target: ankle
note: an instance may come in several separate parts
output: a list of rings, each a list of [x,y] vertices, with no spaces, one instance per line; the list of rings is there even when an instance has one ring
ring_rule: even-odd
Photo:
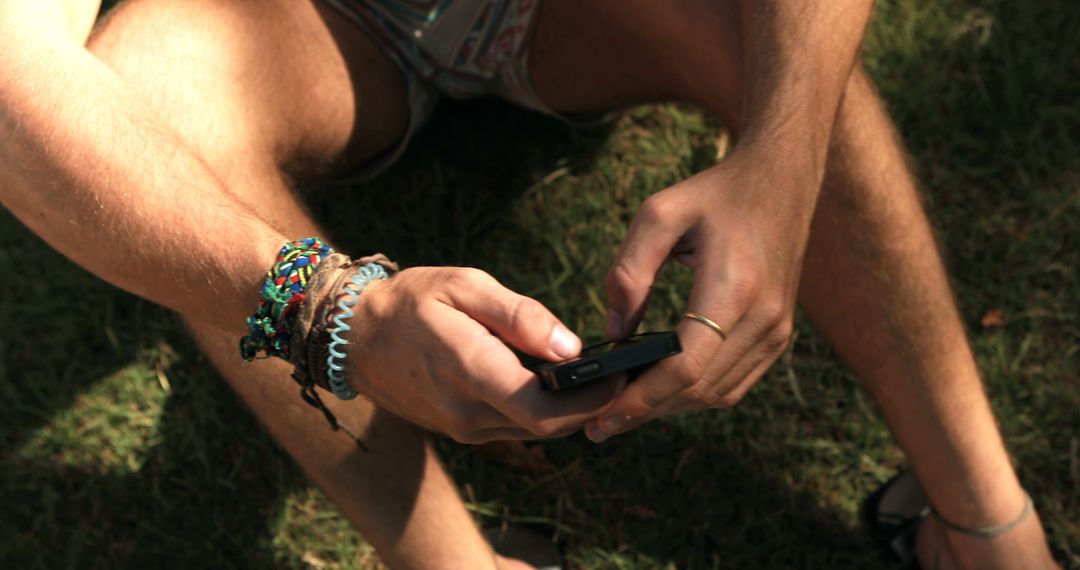
[[[1048,547],[1045,534],[1040,521],[1036,513],[1032,513],[1017,525],[1001,535],[989,538],[966,535],[943,529],[950,557],[955,561],[957,568],[968,568],[984,570],[1023,568],[1029,569],[1057,568]]]
[[[966,487],[957,493],[951,494],[945,500],[931,504],[934,514],[944,522],[943,526],[953,533],[957,528],[972,529],[986,529],[1008,524],[1022,516],[1027,511],[1030,498],[1010,471],[1009,476],[1000,478],[998,484],[975,487]]]
[[[972,527],[959,524],[950,520],[934,509],[930,509],[930,515],[934,517],[950,532],[978,538],[993,538],[1003,534],[1018,526],[1033,514],[1034,508],[1032,499],[1028,493],[1023,491],[1024,503],[1023,509],[1015,516],[1003,522],[986,526]]]

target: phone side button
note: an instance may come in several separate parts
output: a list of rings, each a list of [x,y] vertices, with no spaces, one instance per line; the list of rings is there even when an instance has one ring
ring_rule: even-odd
[[[578,377],[587,377],[595,374],[601,370],[601,364],[598,362],[588,362],[590,363],[583,364],[575,368],[574,375]]]

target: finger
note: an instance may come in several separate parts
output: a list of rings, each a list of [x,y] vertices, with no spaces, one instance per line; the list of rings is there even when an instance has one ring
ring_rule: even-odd
[[[530,427],[535,434],[547,437],[551,437],[567,429],[580,429],[610,404],[616,395],[626,387],[628,380],[627,374],[622,373],[597,380],[570,390],[555,392],[544,391],[534,385],[526,387],[507,397],[504,412],[514,417],[531,417]]]
[[[446,288],[446,297],[448,304],[469,316],[510,344],[531,355],[551,361],[560,361],[576,357],[581,351],[581,341],[546,308],[536,300],[516,293],[503,286],[487,273],[476,269],[460,268]]]
[[[738,400],[729,401],[727,392],[735,389],[738,382],[744,378],[747,373],[765,360],[759,353],[760,335],[751,327],[746,326],[745,316],[732,333],[716,352],[711,363],[707,366],[699,382],[654,409],[653,418],[673,415],[715,407],[732,407]],[[725,386],[726,391],[719,387]]]
[[[479,442],[479,434],[483,434],[493,430],[504,430],[523,429],[511,419],[484,402],[475,402],[465,406],[457,407],[452,410],[443,410],[439,420],[432,418],[417,418],[410,421],[422,429],[453,439],[458,442],[467,444]]]
[[[774,311],[757,311],[751,310],[740,320],[736,333],[737,338],[732,338],[718,351],[706,373],[711,383],[708,398],[711,407],[733,407],[764,373],[790,346],[792,324],[775,324]]]
[[[718,407],[729,408],[735,406],[769,370],[775,363],[775,359],[766,358],[758,360],[747,372],[741,365],[730,374],[730,381],[724,382],[717,386],[713,400]]]
[[[547,437],[572,427],[579,428],[590,418],[604,408],[626,383],[625,375],[610,377],[564,393],[544,392],[536,375],[522,366],[516,355],[478,322],[450,307],[443,306],[434,316],[446,324],[442,329],[447,344],[458,347],[452,357],[456,360],[454,366],[465,379],[474,398],[487,403],[510,420],[511,425],[486,427],[521,427],[536,435]]]
[[[581,430],[581,427],[567,429],[551,435],[539,436],[521,428],[513,429],[497,429],[483,430],[477,434],[477,441],[472,443],[487,443],[495,441],[509,441],[513,440],[530,441],[560,438],[569,436]]]
[[[631,430],[659,416],[658,410],[677,405],[668,402],[687,391],[696,389],[697,383],[702,382],[709,367],[725,340],[718,332],[698,321],[685,318],[676,327],[683,349],[682,353],[662,361],[651,368],[619,395],[601,417],[587,425],[587,435],[597,443],[613,435]],[[689,306],[691,311],[704,315],[717,323],[728,337],[734,340],[737,324],[745,312],[752,292],[737,280],[730,278],[731,272],[721,272],[708,265],[699,270],[695,275]],[[752,346],[739,342],[732,347],[735,354]]]
[[[612,402],[613,398],[627,385],[627,376],[623,374],[613,375],[567,391],[551,392],[542,389],[538,378],[530,373],[528,377],[516,377],[510,381],[499,382],[489,393],[489,404],[537,436],[551,437],[568,429],[580,429]],[[500,367],[504,365],[493,361],[482,363],[477,361],[478,374],[481,368],[490,365]]]
[[[711,407],[729,408],[734,407],[761,376],[775,361],[775,356],[770,355],[760,348],[760,337],[757,346],[750,349],[748,354],[737,356],[726,354],[719,355],[715,362],[716,366],[710,373],[716,374],[716,378],[713,384],[708,389],[709,394],[707,399]]]
[[[607,276],[608,311],[606,333],[609,339],[619,339],[631,335],[643,316],[652,287],[658,274],[681,236],[680,213],[662,205],[668,203],[657,195],[645,201],[639,209],[623,240],[618,254]]]
[[[438,436],[447,438],[466,445],[479,445],[497,441],[531,441],[566,437],[580,431],[581,427],[565,430],[557,434],[545,436],[539,436],[522,428],[489,428],[480,430],[465,437],[457,437],[435,430],[423,428],[427,431]]]
[[[683,398],[673,398],[656,410],[655,417],[663,417],[710,408],[730,408],[735,406],[775,361],[755,351],[738,360],[734,365],[728,364],[717,367],[717,363],[723,360],[722,354],[717,356],[706,375],[717,374],[711,382],[703,382]],[[737,345],[745,347],[742,352],[751,351],[757,342],[752,334],[738,334],[729,338],[722,352]],[[743,327],[740,332],[751,330]],[[723,372],[717,372],[723,366]]]
[[[472,431],[478,433],[492,430],[515,429],[523,429],[515,421],[486,402],[476,402],[473,407],[468,412],[471,416],[471,422]]]

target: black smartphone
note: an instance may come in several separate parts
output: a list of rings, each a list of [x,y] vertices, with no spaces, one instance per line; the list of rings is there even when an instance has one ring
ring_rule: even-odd
[[[538,375],[545,390],[560,391],[579,386],[619,372],[626,372],[632,378],[647,366],[664,358],[680,353],[681,347],[677,334],[673,331],[664,331],[635,335],[619,341],[610,341],[584,348],[579,357],[561,362],[547,362],[534,359],[523,359],[525,366]]]

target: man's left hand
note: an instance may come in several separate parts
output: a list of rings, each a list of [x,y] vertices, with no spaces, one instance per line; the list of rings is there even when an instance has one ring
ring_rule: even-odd
[[[694,269],[694,282],[687,309],[718,323],[724,335],[703,323],[685,317],[676,328],[684,351],[653,366],[615,398],[602,414],[586,426],[586,434],[595,442],[635,428],[658,417],[702,409],[734,406],[784,351],[789,343],[802,260],[821,177],[810,156],[785,155],[774,149],[737,149],[717,166],[651,196],[641,205],[607,278],[609,302],[607,334],[611,339],[631,335],[643,316],[654,280],[669,256]]]

